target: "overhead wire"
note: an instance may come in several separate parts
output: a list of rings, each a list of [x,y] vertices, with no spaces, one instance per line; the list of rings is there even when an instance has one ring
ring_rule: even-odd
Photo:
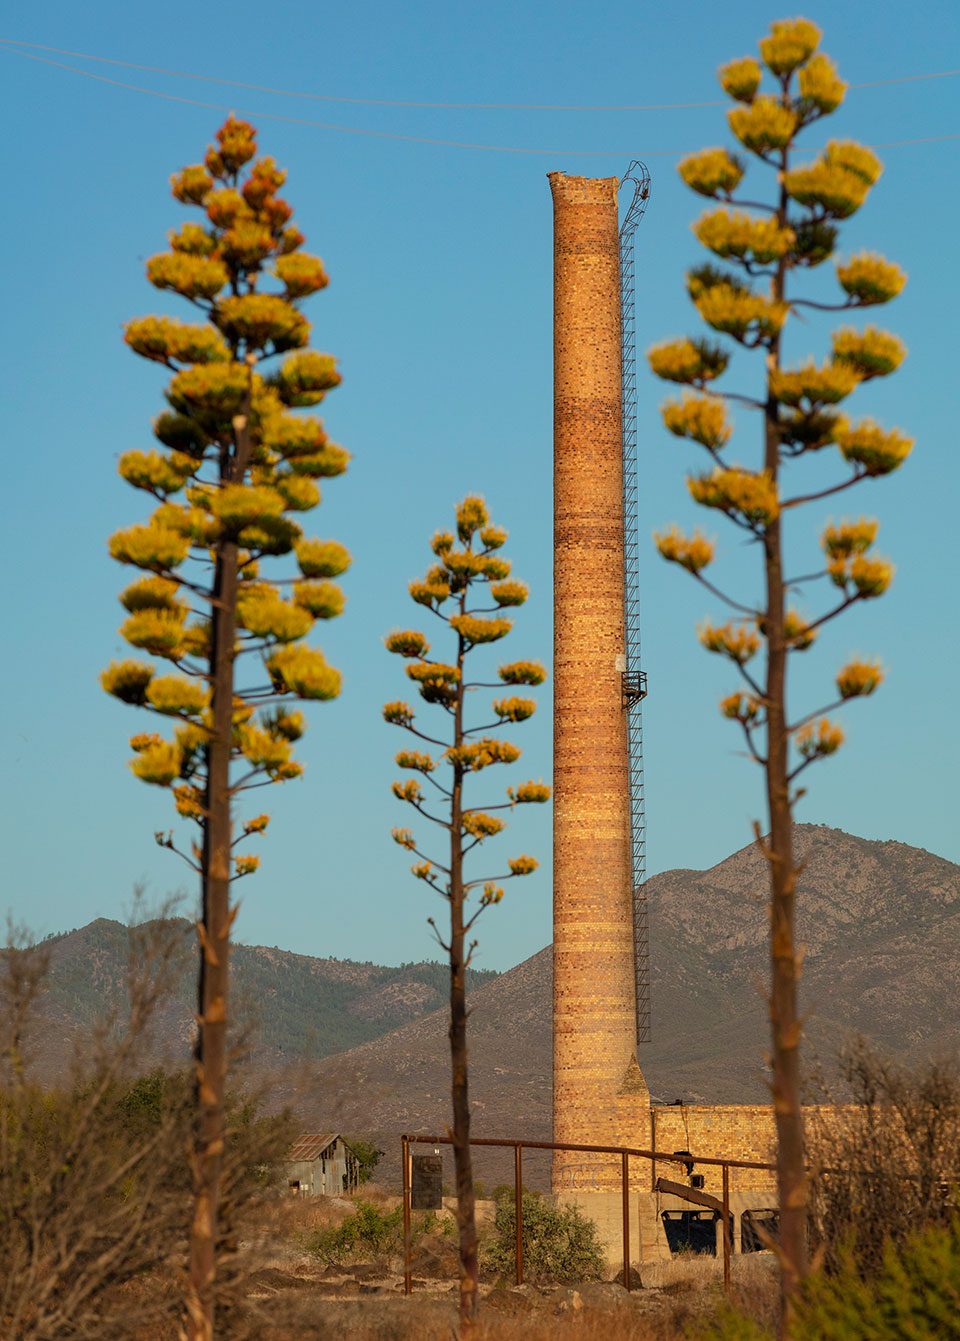
[[[287,97],[362,105],[451,110],[517,110],[622,112],[628,111],[683,110],[727,105],[724,100],[717,100],[645,104],[565,104],[441,102],[364,98],[340,95],[313,93],[283,89],[213,76],[136,63],[35,43],[0,37],[0,42],[16,48],[23,47],[131,69],[235,87]],[[847,85],[851,89],[857,89],[959,75],[959,69],[894,77]]]
[[[458,141],[341,125],[276,113],[247,111],[239,108],[152,89],[118,80],[21,49],[24,44],[11,45],[9,40],[0,38],[0,48],[34,61],[56,67],[111,86],[177,103],[249,117],[317,128],[343,133],[451,148],[552,157],[625,157],[626,150],[554,150]],[[960,139],[960,133],[950,133],[944,135],[875,143],[866,147],[879,149]],[[644,149],[644,157],[681,157],[693,151]],[[671,104],[675,110],[686,106],[725,105],[726,104]],[[928,76],[907,76],[902,79],[946,76],[957,71]],[[823,147],[804,146],[800,152],[813,153]],[[105,59],[80,55],[81,59]],[[205,76],[185,76],[193,78],[209,78]]]

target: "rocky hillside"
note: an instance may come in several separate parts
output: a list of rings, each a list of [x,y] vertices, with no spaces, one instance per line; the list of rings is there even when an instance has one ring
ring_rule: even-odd
[[[960,1033],[960,998],[943,987],[960,976],[960,866],[898,842],[871,842],[826,827],[802,825],[797,828],[797,847],[806,864],[799,883],[800,935],[806,946],[802,1006],[811,1011],[806,1058],[810,1070],[820,1061],[829,1075],[838,1047],[859,1031],[905,1060],[955,1051]],[[767,1098],[763,1065],[767,1025],[761,985],[766,980],[766,868],[752,844],[707,871],[673,870],[654,877],[648,883],[652,974],[653,1040],[638,1057],[654,1096],[669,1101],[681,1097],[690,1102],[764,1102]],[[473,993],[470,1027],[471,1080],[476,1133],[549,1139],[551,1067],[551,956],[549,947]],[[341,1125],[353,1130],[361,1120],[381,1133],[446,1128],[448,1104],[445,1017],[442,1010],[309,1069],[309,1082],[298,1097],[302,1112],[321,1124],[335,1096]]]
[[[305,1057],[318,1059],[350,1049],[442,1007],[446,999],[449,969],[440,963],[424,962],[395,967],[333,959],[317,959],[268,946],[234,946],[232,994],[235,1021],[250,1035],[261,1068]],[[112,1009],[124,1014],[131,943],[129,930],[119,922],[99,919],[80,929],[47,940],[51,968],[36,1033],[40,1071],[49,1080],[62,1071],[74,1042],[79,1041]],[[160,1008],[150,1058],[178,1066],[188,1064],[194,1006],[194,935],[191,923],[179,919],[164,926],[181,943],[176,958],[174,994]],[[496,976],[491,971],[469,971],[468,984],[475,991]]]

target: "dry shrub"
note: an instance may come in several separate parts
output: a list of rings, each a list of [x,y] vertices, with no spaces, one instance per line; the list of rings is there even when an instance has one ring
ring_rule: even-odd
[[[850,1091],[851,1105],[829,1111],[812,1123],[808,1134],[811,1175],[810,1231],[812,1244],[829,1274],[838,1271],[846,1249],[852,1249],[860,1273],[875,1277],[883,1267],[885,1242],[900,1248],[910,1234],[931,1226],[947,1226],[957,1211],[957,1181],[960,1176],[960,1077],[954,1062],[933,1062],[912,1071],[887,1061],[860,1039],[842,1058],[843,1074]]]
[[[0,1262],[0,1336],[11,1341],[43,1341],[47,1338],[156,1338],[176,1336],[181,1311],[191,1182],[190,1151],[194,1108],[190,1078],[157,1070],[138,1075],[138,1059],[147,1053],[153,1017],[179,977],[184,943],[183,925],[163,916],[131,929],[128,980],[129,1007],[101,1019],[68,1078],[57,1088],[42,1088],[30,1079],[30,1022],[43,994],[50,958],[44,946],[32,946],[24,933],[11,933],[0,955]],[[242,1336],[238,1308],[249,1266],[238,1249],[238,1226],[269,1184],[272,1166],[290,1142],[289,1122],[284,1118],[262,1120],[249,1103],[235,1102],[230,1113],[220,1236],[217,1291],[224,1318],[236,1317],[230,1336]]]

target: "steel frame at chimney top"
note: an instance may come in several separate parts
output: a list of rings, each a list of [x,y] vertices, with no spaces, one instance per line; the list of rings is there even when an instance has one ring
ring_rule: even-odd
[[[639,573],[636,350],[634,233],[646,209],[650,187],[650,175],[643,162],[633,159],[621,181],[621,187],[628,181],[633,183],[634,194],[621,225],[619,241],[621,345],[624,548],[624,580],[626,659],[623,674],[623,704],[628,716],[628,735],[632,884],[632,900],[637,1042],[650,1042],[650,984],[647,901],[645,891],[645,827],[642,700],[646,695],[646,674],[641,668],[640,591]]]

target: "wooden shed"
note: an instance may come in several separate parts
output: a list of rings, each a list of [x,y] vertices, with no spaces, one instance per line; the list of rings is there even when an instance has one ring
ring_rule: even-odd
[[[286,1162],[287,1183],[290,1194],[302,1196],[340,1196],[356,1190],[359,1185],[360,1164],[354,1152],[340,1134],[304,1134],[290,1148]]]

